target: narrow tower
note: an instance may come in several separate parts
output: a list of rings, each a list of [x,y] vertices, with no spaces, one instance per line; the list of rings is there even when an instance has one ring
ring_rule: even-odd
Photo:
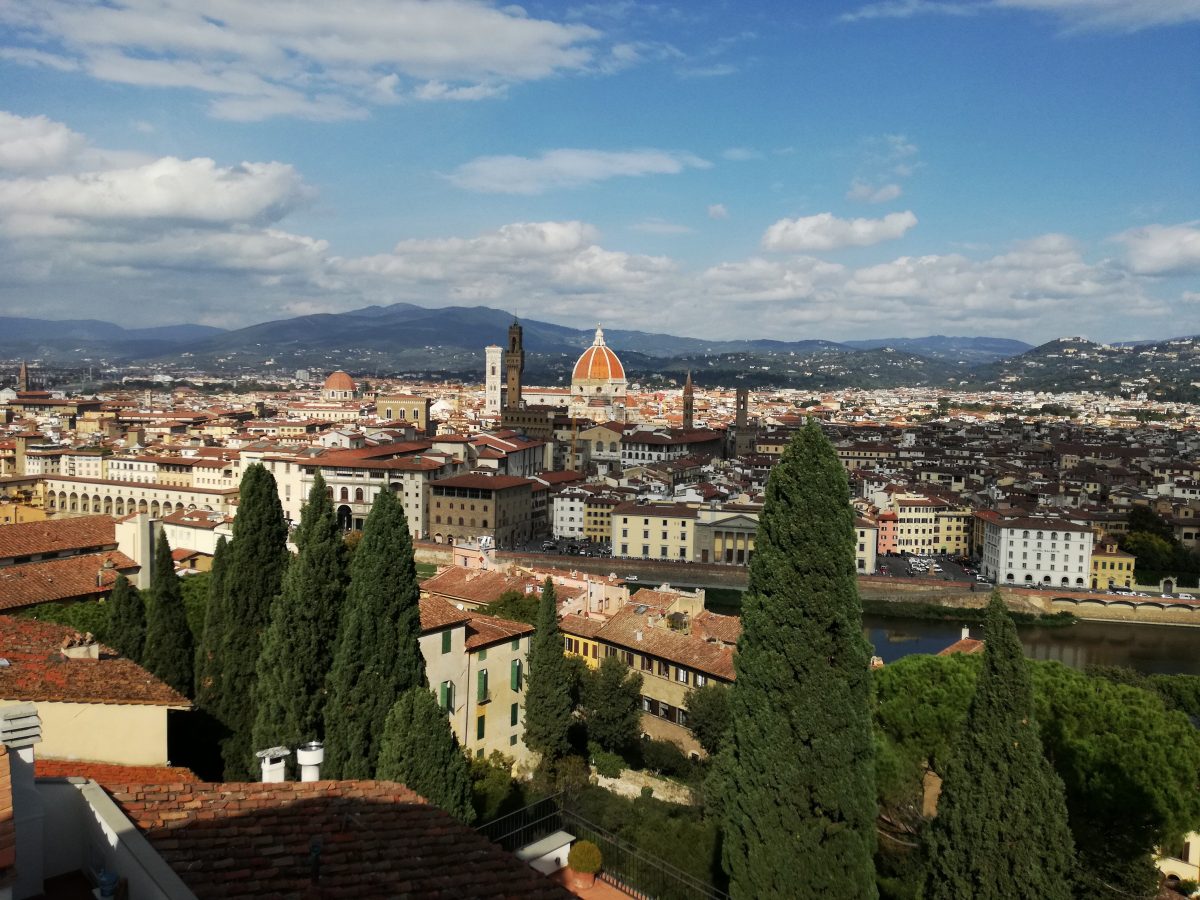
[[[693,430],[694,424],[694,391],[692,377],[689,369],[683,390],[682,405],[683,403],[683,421],[682,426],[685,431],[689,431]]]
[[[508,343],[504,359],[507,384],[507,395],[505,403],[506,408],[515,410],[521,408],[521,385],[524,366],[524,353],[522,343],[523,328],[515,320],[508,330]]]
[[[29,373],[27,364],[23,359],[19,369],[18,378],[17,391],[22,393],[30,391],[29,378]]]
[[[740,457],[750,453],[754,450],[754,434],[749,427],[748,406],[748,388],[738,388],[736,394],[736,405],[734,439],[734,454]]]
[[[504,396],[502,371],[504,349],[497,345],[490,345],[485,348],[485,415],[492,417],[499,416]]]

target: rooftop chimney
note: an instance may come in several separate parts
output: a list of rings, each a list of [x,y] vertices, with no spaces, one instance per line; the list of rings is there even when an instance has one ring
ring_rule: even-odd
[[[69,659],[99,659],[99,644],[90,632],[81,635],[77,634],[65,637],[60,649],[63,656]]]
[[[41,896],[44,885],[44,829],[45,805],[34,783],[34,745],[41,742],[41,724],[36,705],[26,702],[0,708],[0,739],[6,747],[12,787],[12,814],[16,835],[15,841],[17,882],[13,897]]]
[[[320,780],[320,766],[323,761],[324,755],[323,743],[318,741],[310,741],[297,748],[297,762],[300,766],[301,772],[300,781],[305,782],[314,782]]]
[[[289,748],[280,746],[258,751],[255,755],[261,760],[262,783],[282,783],[285,779],[285,759],[291,752]]]

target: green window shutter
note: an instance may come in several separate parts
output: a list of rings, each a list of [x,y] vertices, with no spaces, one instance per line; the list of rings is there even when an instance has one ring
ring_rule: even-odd
[[[439,687],[439,706],[444,710],[449,711],[449,682],[442,682]]]
[[[451,630],[446,630],[442,632],[442,639],[441,652],[444,654],[450,653],[452,645],[452,634]]]
[[[510,725],[515,726],[518,724],[519,711],[519,707],[517,703],[512,703],[510,710]]]
[[[478,656],[478,660],[481,662],[487,660],[487,648],[486,647],[479,649]]]
[[[511,690],[520,692],[522,683],[522,664],[520,659],[515,659],[511,661],[510,672],[511,677],[510,681]]]
[[[481,703],[486,702],[488,698],[488,673],[486,669],[481,669],[478,673],[478,690],[477,701]]]
[[[446,682],[448,702],[447,710],[452,712],[455,708],[455,684],[451,681]]]
[[[477,740],[483,740],[485,736],[485,730],[486,718],[483,714],[477,717],[477,725],[476,734]]]

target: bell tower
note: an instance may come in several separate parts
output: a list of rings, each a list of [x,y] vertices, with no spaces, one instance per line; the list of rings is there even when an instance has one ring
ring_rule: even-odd
[[[515,321],[508,329],[508,341],[504,356],[504,363],[506,372],[507,394],[504,406],[508,409],[521,409],[521,385],[524,366],[524,353],[522,343],[523,328]]]

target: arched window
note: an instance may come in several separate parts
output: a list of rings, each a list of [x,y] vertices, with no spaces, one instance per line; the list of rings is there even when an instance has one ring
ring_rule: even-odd
[[[1037,539],[1039,540],[1043,539],[1043,532],[1038,530],[1037,535]]]
[[[463,527],[464,523],[464,518],[460,516],[459,518],[458,516],[458,525]]]
[[[362,503],[364,498],[363,489],[361,488],[355,488],[354,501],[357,503]]]
[[[1071,537],[1070,533],[1065,533],[1063,537],[1064,537],[1064,541],[1070,541]]]
[[[349,501],[349,491],[347,487],[342,487],[340,490],[339,500],[344,501]]]
[[[1050,537],[1052,541],[1056,541],[1058,538],[1057,532],[1052,532]]]
[[[483,518],[482,522],[482,526],[480,527],[487,528],[488,528],[488,520]]]
[[[1025,530],[1022,535],[1023,539],[1028,539],[1030,535],[1029,531]]]
[[[1024,578],[1025,582],[1028,583],[1032,583],[1033,578],[1031,574],[1026,574]]]

